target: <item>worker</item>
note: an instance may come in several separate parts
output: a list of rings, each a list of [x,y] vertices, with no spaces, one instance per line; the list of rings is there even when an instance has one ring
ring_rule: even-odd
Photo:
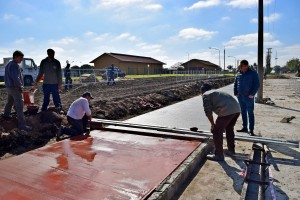
[[[107,70],[108,76],[108,78],[107,85],[109,85],[111,81],[114,86],[116,84],[114,79],[115,77],[115,71],[114,64],[111,64],[110,68],[109,66],[108,68],[108,72]]]
[[[243,123],[242,124],[242,129],[236,131],[239,132],[244,132],[248,133],[248,131],[250,130],[249,134],[253,136],[255,135],[254,132],[255,119],[254,112],[254,97],[258,90],[260,86],[259,78],[257,73],[256,71],[249,68],[249,64],[247,60],[242,60],[240,63],[240,71],[238,72],[234,82],[234,94],[238,99],[238,101],[240,105]],[[248,128],[248,118],[249,120],[249,129]]]
[[[203,99],[203,103],[204,111],[208,119],[211,124],[211,131],[213,135],[213,139],[215,148],[214,154],[207,155],[207,159],[217,161],[224,161],[223,146],[223,132],[225,129],[226,133],[227,145],[228,149],[227,153],[231,156],[235,154],[234,127],[238,118],[240,114],[240,108],[239,104],[235,98],[227,93],[221,91],[211,90],[211,85],[205,83],[201,86],[200,91]],[[214,120],[213,113],[217,114],[217,118],[215,122]]]
[[[85,92],[82,96],[74,101],[71,105],[67,113],[67,120],[71,127],[67,128],[69,127],[62,126],[57,134],[57,137],[59,137],[63,134],[73,136],[77,135],[82,134],[87,130],[88,124],[91,120],[92,118],[91,111],[89,105],[90,99],[94,99],[90,92]]]
[[[66,67],[64,71],[65,81],[65,90],[72,89],[72,80],[71,75],[70,64],[68,60],[65,62],[67,63]]]
[[[21,70],[18,64],[22,62],[24,55],[21,51],[18,50],[13,53],[13,60],[8,63],[5,67],[5,74],[4,78],[7,94],[7,102],[5,106],[4,113],[2,117],[5,119],[10,119],[10,115],[12,107],[15,106],[16,114],[17,112],[18,125],[19,129],[23,130],[28,131],[32,130],[32,127],[26,125],[25,118],[23,110],[24,104],[22,96],[23,92],[23,80],[21,72]]]
[[[62,112],[61,101],[59,91],[61,90],[62,86],[62,77],[61,66],[60,62],[56,59],[54,58],[55,52],[52,48],[47,50],[48,57],[42,60],[40,64],[39,74],[38,75],[35,81],[34,87],[35,87],[39,84],[38,83],[42,78],[44,75],[43,86],[43,91],[44,97],[41,111],[46,111],[50,101],[50,95],[52,94],[55,107],[61,112]]]

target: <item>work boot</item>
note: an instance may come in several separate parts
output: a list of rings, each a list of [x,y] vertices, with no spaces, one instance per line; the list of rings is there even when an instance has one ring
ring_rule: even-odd
[[[6,120],[10,120],[14,118],[10,116],[8,116],[2,115],[2,119]]]
[[[231,157],[235,155],[235,150],[224,150],[224,154],[230,156]]]
[[[65,126],[61,125],[61,126],[58,130],[56,134],[57,139],[58,138],[62,136],[63,135]]]
[[[252,131],[251,129],[249,133],[250,135],[251,136],[255,136],[253,129]]]
[[[248,133],[248,129],[247,128],[243,128],[239,130],[236,131],[239,132],[243,132]]]
[[[224,155],[209,154],[210,155],[208,155],[205,157],[209,160],[216,161],[224,161]]]

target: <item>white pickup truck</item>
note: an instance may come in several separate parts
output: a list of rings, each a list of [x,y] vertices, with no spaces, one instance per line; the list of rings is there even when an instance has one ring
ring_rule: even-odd
[[[22,70],[23,79],[24,83],[25,86],[29,86],[32,85],[38,74],[39,69],[35,63],[33,59],[29,58],[23,58],[23,61],[19,64]],[[0,82],[4,82],[5,68],[5,67],[12,58],[3,58],[4,62],[3,64],[0,64]]]

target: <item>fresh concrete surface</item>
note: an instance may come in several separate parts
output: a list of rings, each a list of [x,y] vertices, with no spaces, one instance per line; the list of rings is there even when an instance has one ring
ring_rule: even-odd
[[[298,82],[286,79],[272,79],[264,81],[264,97],[268,97],[275,102],[275,106],[260,104],[255,104],[255,114],[256,120],[255,133],[260,136],[284,140],[300,140],[300,94],[298,89],[300,85]],[[236,149],[237,155],[233,158],[226,156],[224,162],[220,162],[206,161],[203,166],[193,178],[180,196],[175,199],[186,200],[217,199],[240,199],[240,195],[242,191],[243,176],[241,174],[245,166],[243,160],[248,158],[252,144],[250,143],[236,141]],[[210,125],[203,112],[201,95],[152,112],[138,117],[127,120],[127,122],[183,128],[188,128],[196,126],[200,129],[209,130]],[[274,184],[274,191],[277,199],[300,199],[300,189],[299,185],[300,177],[300,152],[299,148],[294,148],[278,146],[268,146],[272,156],[269,160],[275,181]],[[296,118],[289,123],[280,123],[281,118],[294,115]],[[231,85],[220,89],[232,93],[233,87]],[[235,129],[241,128],[241,118],[239,118]],[[226,143],[224,140],[224,149],[226,149]]]

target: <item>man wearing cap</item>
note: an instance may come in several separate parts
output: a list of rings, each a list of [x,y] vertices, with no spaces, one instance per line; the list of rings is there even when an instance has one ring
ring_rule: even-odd
[[[211,124],[211,131],[213,135],[213,139],[215,147],[215,152],[211,155],[207,155],[207,159],[218,161],[224,161],[223,146],[223,131],[226,130],[226,135],[228,151],[228,155],[235,155],[234,132],[234,127],[238,118],[240,114],[240,108],[239,104],[236,99],[227,93],[221,91],[211,90],[211,85],[204,83],[200,89],[202,95],[203,101],[203,105],[205,113],[207,117]],[[214,121],[213,113],[217,114],[217,118],[215,122]]]
[[[62,136],[60,135],[65,134],[73,136],[78,135],[83,133],[87,127],[88,122],[90,122],[92,117],[91,115],[91,111],[89,105],[90,99],[94,99],[91,94],[90,92],[85,92],[83,95],[72,103],[67,113],[67,120],[71,127],[66,127],[62,126],[59,133],[58,132],[57,137]]]

